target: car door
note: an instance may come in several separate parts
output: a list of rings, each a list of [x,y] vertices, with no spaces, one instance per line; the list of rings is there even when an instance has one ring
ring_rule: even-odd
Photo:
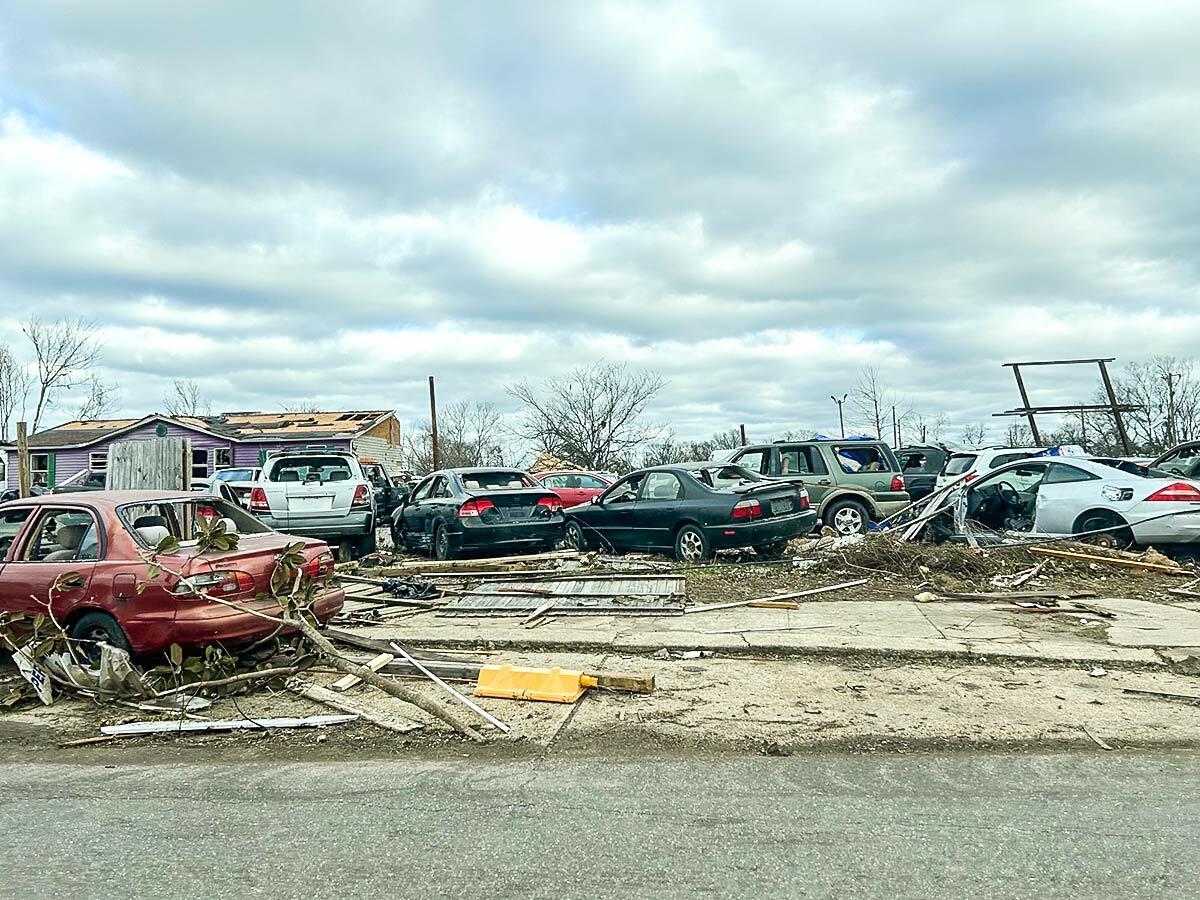
[[[795,475],[790,474],[786,477],[800,477],[809,493],[810,502],[814,508],[820,508],[825,498],[835,487],[824,457],[819,447],[812,445],[785,445],[780,448],[782,469],[785,461],[788,467],[795,469]]]
[[[837,481],[841,484],[858,488],[870,492],[885,492],[890,490],[893,477],[897,474],[891,461],[880,446],[875,444],[849,442],[845,444],[836,444],[832,446],[834,460],[841,470],[837,476]]]
[[[84,508],[39,506],[30,511],[23,527],[12,543],[0,577],[3,588],[3,606],[4,610],[34,615],[47,612],[47,603],[52,603],[56,617],[67,612],[87,597],[99,554],[100,540],[99,526],[94,513]]]
[[[677,475],[671,472],[656,471],[645,474],[638,497],[632,506],[630,526],[635,546],[641,548],[660,548],[673,546],[674,527],[679,518],[680,506],[684,496],[683,484]]]
[[[771,448],[751,447],[737,453],[730,461],[757,474],[769,475],[771,466]]]
[[[1066,463],[1051,463],[1038,490],[1035,511],[1034,530],[1041,533],[1060,535],[1071,534],[1080,514],[1091,508],[1113,508],[1120,505],[1105,498],[1100,492],[1104,482],[1098,476]]]
[[[401,526],[404,539],[417,546],[427,547],[432,529],[426,527],[430,510],[428,502],[436,483],[443,476],[431,475],[419,484],[403,507],[401,514]]]
[[[584,521],[590,526],[589,540],[614,549],[629,549],[636,546],[637,535],[633,531],[634,510],[644,474],[636,473],[619,481],[599,498]]]

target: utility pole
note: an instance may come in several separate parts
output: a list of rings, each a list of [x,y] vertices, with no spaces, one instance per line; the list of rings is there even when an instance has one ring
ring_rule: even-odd
[[[846,438],[845,431],[843,406],[848,397],[848,392],[839,399],[834,395],[830,395],[830,399],[836,403],[838,408],[840,433],[842,439]]]
[[[742,447],[748,444],[746,428],[745,424],[739,425],[740,440]]]
[[[893,449],[899,449],[900,445],[900,432],[898,419],[897,415],[896,406],[893,404],[891,408],[893,429]]]
[[[1167,417],[1168,439],[1171,447],[1173,447],[1178,443],[1176,425],[1174,386],[1176,382],[1182,378],[1182,374],[1171,373],[1167,373],[1163,376],[1167,382],[1168,388],[1168,402]]]
[[[432,470],[437,471],[440,467],[437,418],[437,412],[434,376],[429,376],[428,380],[429,388],[431,428],[431,450]]]
[[[19,486],[19,494],[22,499],[30,496],[30,473],[29,466],[26,422],[20,420],[17,424],[17,451]]]

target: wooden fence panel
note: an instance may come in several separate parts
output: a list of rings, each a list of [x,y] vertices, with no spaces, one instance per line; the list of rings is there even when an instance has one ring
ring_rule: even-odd
[[[184,438],[169,437],[116,443],[109,446],[106,482],[107,490],[191,490],[191,440]]]

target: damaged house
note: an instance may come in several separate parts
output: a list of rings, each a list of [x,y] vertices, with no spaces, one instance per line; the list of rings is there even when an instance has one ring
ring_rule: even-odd
[[[105,472],[109,448],[113,443],[168,437],[188,438],[192,445],[193,478],[207,478],[220,469],[259,466],[269,452],[293,447],[316,446],[350,450],[361,456],[374,458],[392,469],[401,468],[400,425],[393,411],[371,410],[363,411],[301,412],[237,412],[206,416],[172,416],[152,414],[139,419],[72,421],[31,435],[28,442],[31,484],[52,488],[86,471]],[[2,448],[8,488],[17,488],[18,472],[15,447]]]

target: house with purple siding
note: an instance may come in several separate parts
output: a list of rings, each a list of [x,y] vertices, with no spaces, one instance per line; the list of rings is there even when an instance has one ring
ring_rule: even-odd
[[[242,412],[208,416],[172,416],[152,414],[140,419],[73,421],[33,434],[28,440],[31,483],[53,488],[83,471],[100,472],[106,470],[108,449],[112,443],[161,437],[182,437],[191,440],[194,478],[208,478],[218,469],[258,466],[270,451],[306,446],[317,446],[352,450],[362,456],[377,459],[394,471],[404,467],[400,447],[400,425],[393,411],[372,410],[306,413],[290,412],[278,413]],[[0,447],[4,457],[8,488],[17,488],[18,470],[14,447]]]

